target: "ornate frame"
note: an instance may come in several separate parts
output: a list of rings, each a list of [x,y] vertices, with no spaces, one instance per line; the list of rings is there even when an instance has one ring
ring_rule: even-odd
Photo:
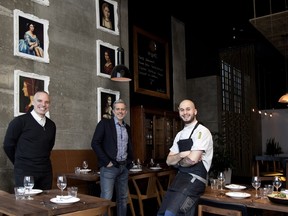
[[[25,103],[27,105],[26,101],[29,102],[30,100],[29,95],[25,95],[24,84],[24,80],[28,80],[30,82],[28,83],[33,83],[33,87],[30,87],[33,89],[33,93],[34,93],[38,90],[43,90],[49,93],[48,90],[49,83],[50,81],[50,77],[36,74],[34,73],[24,72],[20,70],[14,70],[14,116],[16,116],[24,114],[29,111],[24,111],[25,107]],[[47,112],[46,114],[48,118],[49,116],[49,112]]]
[[[96,43],[97,49],[96,47],[97,65],[97,75],[100,76],[105,77],[110,79],[112,75],[104,71],[105,60],[105,53],[107,50],[110,54],[110,56],[112,64],[113,67],[118,64],[117,55],[117,49],[118,47],[102,41],[101,40],[97,40]]]
[[[48,31],[49,21],[42,19],[39,18],[33,15],[25,13],[17,9],[15,9],[13,13],[14,13],[14,55],[29,59],[30,59],[41,62],[49,63],[49,59],[48,50],[49,46]],[[36,25],[35,31],[35,35],[36,35],[40,42],[40,46],[43,50],[43,56],[38,56],[31,54],[26,53],[19,50],[19,42],[22,42],[24,35],[27,30],[27,24],[29,24],[30,23],[34,23],[32,24]]]
[[[114,115],[107,117],[106,116],[104,111],[105,107],[105,102],[108,98],[109,95],[111,98],[111,102],[110,107],[112,108],[113,103],[114,101],[119,99],[120,97],[120,93],[121,92],[108,89],[105,89],[101,87],[98,87],[97,90],[97,94],[98,112],[98,123],[101,119],[106,118],[110,118]]]
[[[119,26],[118,19],[118,3],[117,1],[107,0],[95,0],[96,2],[96,28],[110,33],[112,34],[119,35],[119,31],[118,24]],[[102,7],[103,3],[105,3],[109,5],[110,10],[110,14],[112,25],[112,29],[107,28],[103,26],[101,21],[103,16]]]

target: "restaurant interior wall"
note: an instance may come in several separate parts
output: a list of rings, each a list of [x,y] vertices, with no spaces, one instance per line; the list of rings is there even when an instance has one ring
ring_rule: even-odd
[[[96,10],[95,1],[87,0],[83,0],[79,1],[71,0],[60,1],[56,0],[49,0],[49,7],[30,0],[0,0],[0,25],[2,30],[0,33],[0,63],[1,67],[0,74],[0,117],[1,121],[0,126],[0,139],[3,143],[4,136],[9,123],[14,118],[14,70],[19,70],[40,75],[44,75],[50,77],[50,83],[48,88],[51,98],[50,118],[56,123],[57,128],[56,141],[54,149],[90,149],[91,139],[98,121],[97,114],[98,109],[97,100],[97,88],[100,87],[120,92],[120,97],[124,99],[130,108],[130,100],[129,83],[115,82],[105,77],[97,76],[96,65],[96,41],[98,39],[116,46],[122,46],[125,51],[125,64],[129,66],[128,31],[128,13],[127,0],[118,1],[119,22],[120,36],[109,33],[96,28]],[[50,60],[49,64],[28,59],[13,55],[13,9],[17,9],[42,19],[49,21],[48,31],[49,43],[49,47],[48,51]],[[4,153],[3,148],[0,148],[0,189],[5,190],[13,186],[13,166]],[[126,120],[130,123],[130,113],[128,113]]]
[[[271,110],[260,110],[262,111],[261,115],[262,135],[262,154],[264,155],[266,151],[266,144],[267,140],[271,138],[273,139],[273,137],[277,143],[278,141],[284,154],[288,155],[288,145],[287,141],[288,139],[287,135],[288,115],[288,109],[273,109]],[[270,117],[269,114],[272,114],[272,117]],[[265,115],[266,112],[268,115]]]
[[[0,102],[0,117],[1,121],[0,128],[0,139],[3,139],[9,122],[13,117],[13,104],[14,91],[13,71],[17,69],[50,77],[49,91],[51,96],[52,102],[50,114],[57,126],[57,132],[55,149],[90,149],[91,138],[97,123],[97,87],[119,91],[121,97],[127,102],[129,106],[145,104],[150,104],[170,110],[175,110],[178,102],[185,96],[196,100],[199,111],[198,118],[213,131],[221,128],[219,113],[219,96],[215,90],[217,79],[216,61],[208,63],[210,69],[202,73],[203,77],[197,77],[187,80],[187,84],[183,83],[184,78],[183,71],[187,72],[186,67],[186,59],[183,46],[186,33],[183,33],[183,26],[178,19],[172,19],[171,27],[171,15],[159,16],[159,8],[151,7],[155,2],[142,1],[142,5],[138,1],[118,0],[119,6],[119,27],[121,37],[96,29],[95,22],[96,17],[95,8],[95,1],[87,0],[78,1],[70,0],[62,1],[50,0],[50,6],[44,6],[29,0],[0,0],[0,25],[5,31],[0,32],[0,63],[1,67],[0,76],[0,98],[6,98]],[[168,39],[171,51],[169,54],[172,61],[170,65],[171,83],[171,89],[176,89],[175,98],[172,96],[170,100],[164,100],[139,94],[134,94],[131,83],[118,83],[96,75],[96,40],[99,39],[117,46],[123,47],[125,51],[125,63],[133,74],[133,68],[130,63],[133,56],[131,33],[131,29],[135,24],[161,37]],[[13,56],[13,9],[17,9],[44,19],[49,20],[49,48],[50,64],[42,63]],[[4,189],[13,184],[12,179],[13,168],[2,150],[0,150],[0,188]],[[207,51],[208,44],[204,50],[194,50],[195,55],[199,52],[216,56],[215,51]],[[171,34],[171,29],[181,29],[181,34]],[[207,104],[204,98],[209,99],[212,103]],[[130,123],[130,116],[128,112],[127,122]],[[171,12],[162,9],[162,13]],[[155,10],[155,16],[152,16],[152,10]],[[141,10],[144,3],[146,10]],[[182,93],[177,93],[180,88]],[[212,101],[209,95],[213,96]],[[173,40],[178,41],[173,44]]]

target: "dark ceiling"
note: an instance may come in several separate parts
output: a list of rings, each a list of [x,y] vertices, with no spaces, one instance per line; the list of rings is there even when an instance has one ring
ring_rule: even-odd
[[[251,19],[268,16],[267,15],[281,12],[287,9],[286,0],[232,0],[224,0],[220,1],[200,1],[193,4],[193,12],[188,6],[183,10],[185,4],[177,4],[177,7],[172,7],[176,16],[183,20],[186,24],[186,29],[188,32],[188,39],[197,32],[199,40],[194,41],[194,42],[187,40],[188,67],[188,71],[192,71],[196,68],[195,63],[203,62],[203,56],[209,55],[213,58],[215,51],[217,54],[219,49],[248,44],[253,44],[255,47],[256,57],[256,66],[255,70],[256,74],[257,98],[257,109],[270,109],[287,108],[286,104],[278,103],[278,99],[287,91],[287,69],[285,66],[283,47],[279,46],[279,41],[273,44],[268,39],[267,34],[265,34],[257,28],[251,23]],[[284,26],[281,30],[280,23],[288,16],[276,17],[279,19],[274,18],[274,25],[278,24],[281,31],[288,31],[288,27]],[[202,47],[204,51],[200,56],[193,51],[196,46]],[[266,21],[262,21],[267,27],[270,23]],[[206,73],[199,68],[200,73]],[[213,59],[209,64],[214,64]],[[186,77],[194,77],[191,74]],[[279,30],[279,34],[282,34]]]
[[[212,0],[204,1],[193,1],[188,4],[185,0],[168,1],[163,4],[163,1],[158,1],[146,0],[141,3],[137,1],[137,5],[133,0],[129,2],[129,17],[131,15],[134,22],[151,29],[155,32],[159,31],[159,34],[167,34],[167,32],[161,30],[164,25],[169,25],[170,22],[164,22],[163,14],[169,14],[177,18],[185,24],[186,34],[186,40],[187,78],[189,78],[212,75],[209,74],[218,63],[219,50],[231,47],[253,44],[255,48],[255,54],[256,64],[255,68],[256,76],[257,96],[257,109],[270,109],[287,108],[287,105],[278,103],[278,99],[288,90],[284,57],[275,46],[270,43],[265,36],[256,28],[251,24],[250,19],[272,13],[282,11],[286,9],[286,0],[279,0],[273,1],[272,10],[271,5],[272,0],[226,0],[216,1]]]

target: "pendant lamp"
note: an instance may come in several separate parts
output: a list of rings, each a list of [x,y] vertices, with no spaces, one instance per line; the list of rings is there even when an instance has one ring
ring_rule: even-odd
[[[283,97],[282,95],[278,101],[280,103],[288,103],[288,93],[284,94]]]
[[[131,81],[131,75],[129,70],[124,64],[124,49],[122,48],[118,48],[117,51],[118,65],[114,67],[111,73],[111,80],[116,81],[124,82]]]

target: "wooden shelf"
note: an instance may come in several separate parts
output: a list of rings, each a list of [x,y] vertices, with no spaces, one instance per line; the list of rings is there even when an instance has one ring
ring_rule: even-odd
[[[157,109],[145,108],[142,106],[136,106],[131,108],[131,123],[132,137],[134,156],[136,158],[138,158],[142,161],[148,161],[152,158],[159,161],[165,161],[167,156],[169,152],[169,148],[172,146],[174,138],[179,130],[181,130],[183,126],[182,120],[179,117],[178,112],[175,112]]]

